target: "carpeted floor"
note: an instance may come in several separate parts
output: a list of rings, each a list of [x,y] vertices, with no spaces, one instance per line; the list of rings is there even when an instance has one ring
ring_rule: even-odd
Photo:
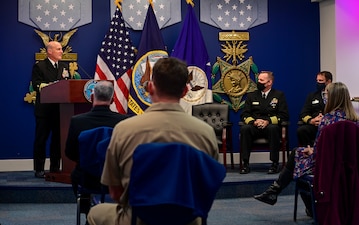
[[[302,201],[299,201],[298,209],[297,224],[293,220],[294,198],[294,183],[288,186],[283,192],[275,206],[272,206],[259,202],[252,198],[253,194],[258,194],[264,191],[278,176],[278,174],[267,174],[268,165],[252,165],[252,173],[244,175],[238,173],[238,168],[227,171],[227,175],[220,190],[209,214],[208,221],[208,225],[231,225],[235,224],[242,225],[265,225],[312,224],[312,219],[305,215],[305,209]],[[75,198],[72,192],[71,185],[46,181],[42,179],[34,178],[33,172],[29,171],[22,172],[0,172],[0,225],[71,225],[76,224],[76,209]],[[85,219],[83,214],[82,222],[84,223]]]
[[[303,225],[308,225],[312,224],[312,219],[306,216],[304,212],[304,205],[300,200],[298,207],[297,224],[293,220],[293,211],[294,197],[291,195],[280,196],[278,203],[272,206],[259,202],[252,198],[243,198],[221,199],[215,200],[211,210],[207,221],[209,225],[232,225],[236,224],[241,225],[288,225],[292,224]],[[0,204],[0,225],[7,225],[72,225],[76,224],[76,203],[37,204],[25,203],[20,204],[10,203],[8,204]],[[85,225],[85,219],[83,215],[82,221]]]

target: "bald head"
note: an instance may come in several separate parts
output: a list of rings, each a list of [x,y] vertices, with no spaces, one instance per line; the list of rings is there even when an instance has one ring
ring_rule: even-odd
[[[47,57],[51,59],[52,61],[57,62],[61,60],[62,58],[63,52],[62,47],[60,43],[56,41],[50,41],[47,45],[46,47],[47,51]]]

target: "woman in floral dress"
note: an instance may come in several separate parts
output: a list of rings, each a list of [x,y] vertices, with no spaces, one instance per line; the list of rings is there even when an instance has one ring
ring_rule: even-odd
[[[348,89],[345,84],[339,82],[328,84],[325,90],[325,98],[327,98],[327,103],[324,110],[324,114],[319,125],[316,140],[313,147],[309,146],[305,148],[301,147],[293,150],[288,159],[288,163],[282,170],[278,178],[266,191],[259,195],[255,195],[254,198],[265,203],[273,205],[277,202],[277,197],[284,188],[294,179],[296,179],[304,175],[310,175],[314,174],[316,149],[316,142],[321,134],[321,132],[324,127],[339,121],[348,120],[355,122],[359,125],[359,118],[354,109],[350,97]],[[306,206],[306,212],[308,216],[312,216],[311,202],[310,198],[304,199],[302,195],[302,198]]]

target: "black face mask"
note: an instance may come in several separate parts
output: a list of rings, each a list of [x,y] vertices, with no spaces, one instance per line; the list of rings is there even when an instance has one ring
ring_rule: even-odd
[[[318,83],[317,81],[317,85],[315,86],[317,86],[317,90],[319,91],[323,91],[324,90],[326,86],[325,83]]]
[[[263,91],[265,88],[265,84],[258,82],[257,83],[257,88],[259,91]]]

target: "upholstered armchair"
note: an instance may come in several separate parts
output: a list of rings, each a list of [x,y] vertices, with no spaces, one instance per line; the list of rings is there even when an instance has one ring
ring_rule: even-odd
[[[193,105],[192,108],[192,115],[202,120],[212,126],[216,134],[218,144],[220,151],[223,155],[223,163],[226,168],[227,166],[227,149],[230,153],[231,163],[231,168],[234,169],[234,165],[232,143],[232,124],[229,120],[229,107],[227,104],[211,103],[205,103],[207,104]]]

